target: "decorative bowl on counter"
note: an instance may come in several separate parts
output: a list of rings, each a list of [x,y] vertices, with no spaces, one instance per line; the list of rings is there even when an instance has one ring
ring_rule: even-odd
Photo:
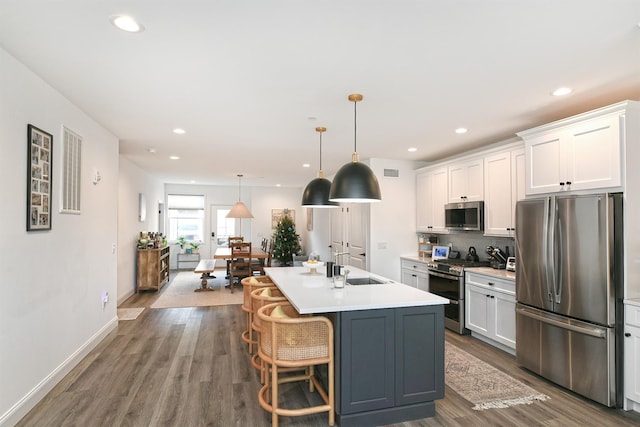
[[[324,262],[318,261],[305,261],[301,264],[305,267],[310,269],[309,274],[315,275],[316,274],[320,274],[317,270],[318,268],[322,268],[324,266]]]

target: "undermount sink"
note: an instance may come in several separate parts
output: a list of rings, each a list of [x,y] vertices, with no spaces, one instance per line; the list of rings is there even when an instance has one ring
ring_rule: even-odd
[[[366,277],[362,278],[348,278],[346,282],[349,285],[374,285],[385,284],[386,282],[370,277]]]

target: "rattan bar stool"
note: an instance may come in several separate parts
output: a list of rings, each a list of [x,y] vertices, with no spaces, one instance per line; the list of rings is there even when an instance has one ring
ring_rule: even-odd
[[[335,422],[334,403],[334,363],[333,326],[330,320],[322,316],[301,316],[289,302],[278,302],[261,307],[257,312],[262,328],[258,349],[258,353],[261,359],[270,369],[270,374],[265,375],[265,383],[258,393],[259,404],[272,414],[272,427],[278,427],[278,416],[301,416],[324,412],[329,412],[329,425],[333,426]],[[310,392],[317,390],[324,404],[305,408],[293,409],[281,408],[279,404],[278,389],[279,384],[305,380],[309,382]],[[314,374],[314,366],[328,364],[327,378],[328,384],[326,391]],[[307,367],[303,374],[279,377],[280,368],[300,368]]]
[[[253,354],[253,345],[257,343],[252,331],[252,320],[254,312],[251,307],[252,302],[251,299],[251,291],[257,288],[261,288],[267,286],[273,286],[274,284],[268,276],[252,276],[241,279],[241,283],[243,287],[243,300],[242,309],[246,314],[247,322],[246,329],[242,332],[241,337],[244,342],[248,343],[248,348],[249,354]]]
[[[259,347],[262,325],[260,319],[257,315],[258,309],[266,305],[277,302],[287,301],[287,299],[276,286],[269,286],[255,289],[251,293],[251,297],[252,301],[251,306],[253,313],[251,326],[257,338],[257,344]],[[264,380],[265,369],[257,351],[252,357],[251,362],[254,367],[260,371],[260,380],[263,384],[265,379]]]

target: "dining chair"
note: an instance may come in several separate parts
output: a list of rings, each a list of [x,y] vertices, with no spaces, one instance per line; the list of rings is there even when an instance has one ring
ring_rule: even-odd
[[[229,269],[229,282],[231,293],[233,293],[236,280],[240,285],[240,280],[246,277],[252,276],[251,255],[251,242],[240,242],[242,243],[237,243],[231,246],[231,255]]]

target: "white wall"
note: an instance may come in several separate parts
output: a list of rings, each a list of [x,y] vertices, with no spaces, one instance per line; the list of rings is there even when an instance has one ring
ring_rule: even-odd
[[[380,185],[382,198],[381,202],[370,204],[370,237],[368,255],[369,268],[371,272],[397,281],[401,278],[400,256],[417,253],[415,177],[414,170],[416,166],[416,162],[373,158],[369,164],[378,179]],[[384,177],[384,169],[397,169],[400,177]]]
[[[19,419],[96,344],[117,325],[116,310],[116,293],[117,257],[112,247],[117,244],[118,140],[6,52],[0,48],[0,169],[3,173],[0,188],[2,199],[0,230],[0,255],[3,277],[0,299],[0,425],[12,425]],[[52,230],[26,232],[26,198],[27,124],[33,124],[53,135],[52,181]],[[61,131],[63,124],[82,136],[81,215],[59,214]],[[93,186],[91,177],[94,167],[101,171],[102,181]],[[101,298],[102,292],[108,292],[112,300],[103,308]]]
[[[250,240],[258,246],[263,238],[270,238],[274,231],[271,227],[271,217],[272,209],[282,209],[287,208],[295,210],[296,230],[305,241],[304,234],[306,217],[300,205],[302,188],[262,187],[253,187],[242,185],[242,199],[255,218],[242,220],[242,233],[246,240]],[[210,235],[211,231],[210,206],[215,205],[227,205],[231,206],[238,201],[238,186],[213,186],[166,184],[165,189],[166,194],[196,194],[205,196],[205,242],[200,248],[201,258],[212,258]],[[175,251],[172,246],[171,268],[175,268]]]
[[[119,157],[118,203],[118,266],[117,299],[118,305],[134,294],[136,287],[137,273],[136,266],[137,258],[136,242],[140,231],[158,231],[158,203],[165,201],[163,184],[156,178],[142,170],[136,165],[123,157]],[[144,194],[146,202],[146,221],[139,221],[139,193]]]

